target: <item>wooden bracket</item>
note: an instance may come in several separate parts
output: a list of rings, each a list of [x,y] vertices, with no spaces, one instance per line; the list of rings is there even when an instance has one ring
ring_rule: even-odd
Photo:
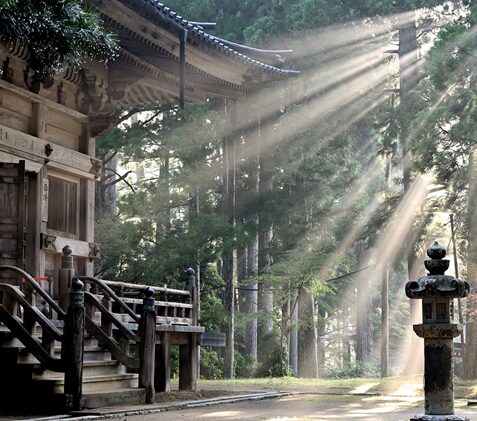
[[[93,158],[90,159],[91,163],[91,168],[89,172],[97,177],[99,176],[102,164],[102,163],[100,160]]]
[[[92,258],[99,258],[100,256],[100,245],[95,243],[89,243],[90,252],[89,253],[89,257]]]
[[[40,241],[41,243],[41,248],[44,249],[55,251],[57,251],[55,246],[56,236],[50,235],[43,233],[41,233]]]

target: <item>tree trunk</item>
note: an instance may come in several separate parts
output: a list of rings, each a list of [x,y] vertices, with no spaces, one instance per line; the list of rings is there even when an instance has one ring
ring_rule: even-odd
[[[406,23],[399,27],[399,46],[398,50],[399,60],[400,97],[401,117],[400,126],[401,124],[400,141],[403,157],[403,181],[405,194],[409,190],[410,184],[410,161],[408,141],[409,141],[410,126],[411,118],[408,116],[412,113],[413,105],[409,95],[415,87],[418,81],[418,54],[417,41],[416,12],[414,10],[409,12],[409,18]]]
[[[236,253],[237,277],[237,283],[240,288],[238,296],[238,301],[236,309],[238,313],[245,313],[247,295],[246,295],[248,287],[247,283],[245,282],[247,275],[247,248],[239,248]]]
[[[344,334],[343,341],[343,368],[346,370],[350,368],[351,362],[351,346],[350,327],[351,323],[350,316],[350,309],[347,305],[343,310],[344,316],[344,320],[345,326],[343,334]]]
[[[260,322],[258,328],[258,334],[261,338],[273,332],[273,297],[272,284],[269,282],[264,282],[262,281],[259,286],[259,311],[265,316]],[[266,232],[262,232],[259,238],[259,274],[265,276],[270,273],[271,263],[272,265],[271,248],[271,243],[273,235],[272,227],[267,227]]]
[[[96,185],[95,198],[95,213],[97,218],[106,217],[112,217],[116,215],[117,209],[117,194],[116,183],[117,177],[116,173],[118,164],[118,158],[115,156],[110,158],[106,168],[105,164],[101,166],[100,178],[99,181]]]
[[[387,262],[382,265],[381,278],[381,348],[380,369],[381,377],[387,377],[389,374],[389,267]]]
[[[235,348],[234,344],[235,336],[235,295],[234,272],[234,263],[233,250],[227,250],[223,257],[223,269],[222,267],[223,278],[226,283],[226,305],[227,317],[226,340],[225,361],[224,378],[234,378],[233,368],[235,356]],[[224,212],[224,217],[228,225],[234,225],[235,221],[234,211],[235,207],[235,163],[234,140],[226,137],[223,142],[224,186],[224,203],[225,207]]]
[[[361,272],[356,281],[357,296],[356,339],[356,361],[363,363],[369,362],[373,352],[373,328],[371,319],[372,313],[371,290],[371,284],[369,274],[365,272]],[[357,267],[360,268],[364,266],[366,262],[366,257],[364,245],[361,242],[355,245],[355,251],[358,263]]]
[[[298,294],[298,318],[300,322],[300,326],[298,334],[298,377],[311,378],[318,378],[317,348],[317,334],[315,324],[315,317],[314,300],[313,295],[301,287]]]
[[[258,285],[257,278],[259,270],[259,223],[258,208],[260,176],[259,153],[259,139],[256,135],[246,139],[246,144],[248,155],[246,169],[247,174],[243,205],[245,217],[248,227],[249,243],[247,247],[247,276],[249,280],[244,296],[244,310],[247,315],[248,320],[245,327],[245,355],[247,359],[247,376],[254,376],[256,370],[258,355],[258,322],[257,318],[258,304]]]
[[[160,167],[160,172],[162,188],[164,195],[163,203],[166,203],[166,208],[160,213],[156,219],[156,242],[159,243],[163,239],[169,235],[171,231],[171,213],[169,205],[170,185],[169,162],[169,157],[167,157],[162,160]]]
[[[258,336],[259,340],[258,349],[258,362],[263,368],[270,360],[270,352],[276,345],[273,337],[273,297],[272,284],[264,279],[269,275],[272,263],[272,258],[271,245],[273,237],[273,229],[271,226],[270,220],[265,214],[260,216],[259,227],[259,275],[262,275],[262,280],[259,285],[259,312],[262,316],[258,324]],[[260,205],[266,202],[267,194],[272,190],[272,176],[271,169],[269,164],[271,160],[270,152],[263,150],[263,144],[268,145],[273,134],[273,128],[269,122],[261,128],[259,162],[260,171],[259,184],[259,191]]]
[[[382,262],[381,279],[381,324],[380,365],[381,377],[387,377],[389,374],[389,265],[387,261]],[[386,194],[389,191],[391,179],[391,174],[392,154],[388,151],[386,154],[385,181],[385,185],[384,190]]]
[[[318,309],[319,321],[317,332],[317,350],[318,368],[318,372],[321,376],[324,371],[325,367],[324,366],[326,356],[325,351],[325,338],[326,326],[324,322],[325,316],[326,318],[326,313],[324,309],[320,306]]]
[[[466,324],[465,347],[467,351],[464,363],[464,377],[467,379],[477,379],[477,353],[469,351],[477,349],[477,253],[477,153],[475,150],[472,154],[469,167],[469,186],[467,219],[468,231],[467,280],[470,286],[470,293],[467,299],[466,312]]]
[[[288,349],[289,353],[289,360],[290,374],[294,375],[298,375],[298,331],[297,327],[298,321],[298,293],[297,289],[293,289],[291,296],[290,303],[290,322],[289,345]]]
[[[253,376],[257,360],[257,318],[256,318],[258,306],[258,284],[256,281],[248,285],[245,295],[245,312],[248,316],[250,320],[246,323],[245,332],[245,354],[248,359],[248,375]],[[256,277],[258,274],[258,232],[255,232],[248,246],[247,261],[247,273],[248,277]]]
[[[409,153],[409,140],[411,116],[414,108],[413,100],[410,94],[415,87],[418,81],[418,52],[417,39],[416,16],[415,10],[411,10],[405,18],[406,23],[401,25],[399,29],[399,45],[398,52],[399,56],[400,100],[400,142],[402,153],[403,183],[405,196],[408,192],[411,184],[410,173],[410,169],[411,157]],[[420,369],[421,365],[416,362],[416,354],[422,342],[416,335],[412,334],[411,339],[410,351],[407,360],[404,371],[408,374],[416,374],[422,372]],[[414,251],[414,241],[407,241],[408,253],[407,263],[408,269],[408,280],[413,279],[413,270],[416,258]],[[418,317],[420,304],[411,299],[411,323],[416,324]],[[409,238],[413,237],[411,231]]]

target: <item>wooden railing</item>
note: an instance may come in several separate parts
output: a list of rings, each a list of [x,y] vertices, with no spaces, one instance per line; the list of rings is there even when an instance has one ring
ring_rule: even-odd
[[[49,305],[51,309],[57,313],[58,319],[65,319],[66,313],[53,299],[40,285],[32,276],[23,270],[14,266],[4,265],[0,265],[0,271],[9,271],[14,272],[22,277],[23,282],[26,286],[26,293],[29,299],[33,299],[33,294],[36,293]]]
[[[11,266],[0,266],[0,271],[12,271],[23,278],[22,288],[25,292],[20,291],[20,287],[7,284],[0,284],[1,299],[0,310],[0,320],[39,362],[46,369],[65,373],[65,382],[64,391],[66,408],[73,410],[81,409],[84,331],[84,308],[83,283],[74,279],[70,293],[70,302],[67,312],[63,311],[56,303],[29,274],[18,268]],[[62,333],[36,306],[35,292],[41,296],[44,301],[49,304],[51,309],[57,313],[57,318],[64,320],[64,329]],[[59,341],[61,345],[61,358],[54,356],[55,341]],[[37,325],[42,326],[41,341],[36,334]]]
[[[62,360],[53,356],[54,345],[54,341],[63,342],[63,334],[40,311],[27,300],[25,296],[18,288],[8,284],[0,284],[0,290],[2,293],[2,302],[0,305],[0,319],[8,328],[37,359],[45,368],[53,371],[64,372],[65,368]],[[42,339],[41,342],[35,334],[36,324],[38,323],[42,328]]]
[[[188,271],[188,285],[193,285],[187,290],[182,290],[102,280],[90,277],[70,277],[75,272],[69,269],[62,282],[71,285],[68,299],[62,303],[69,302],[67,313],[62,309],[41,287],[29,274],[18,268],[10,266],[0,266],[0,270],[13,271],[24,279],[21,287],[4,284],[0,284],[0,319],[8,328],[38,360],[44,368],[65,373],[65,395],[67,409],[81,409],[82,373],[85,330],[90,334],[130,371],[139,372],[139,386],[146,388],[146,402],[154,402],[154,381],[156,334],[162,328],[171,329],[176,324],[179,332],[186,328],[192,333],[197,323],[197,297],[192,270]],[[194,384],[196,359],[193,358],[196,347],[196,334],[189,333],[190,341],[189,345],[182,345],[181,356],[182,366],[187,367],[185,379],[180,382],[189,387]],[[65,327],[63,333],[35,306],[35,294],[39,295],[56,314],[55,319],[64,320]],[[54,357],[54,347],[55,341],[61,342],[61,358]],[[35,334],[36,325],[42,326],[41,342]],[[168,360],[169,332],[164,338],[167,343],[165,354]],[[185,360],[191,359],[192,363],[186,364]],[[86,292],[82,291],[84,281]]]
[[[106,303],[111,306],[112,311],[119,314],[122,321],[128,323],[139,323],[139,316],[143,302],[142,298],[144,291],[148,288],[153,291],[155,312],[156,316],[156,324],[161,325],[185,325],[190,326],[196,324],[197,305],[194,296],[194,289],[186,290],[172,289],[165,286],[161,287],[104,280],[83,276],[79,278],[87,285],[86,289],[92,293],[102,295],[111,302]]]
[[[141,338],[126,326],[111,310],[110,302],[107,297],[101,301],[93,294],[86,292],[85,296],[86,316],[85,320],[86,324],[86,330],[94,337],[98,340],[98,342],[108,350],[114,358],[127,367],[129,371],[138,372],[139,368],[139,361],[138,356],[131,355],[129,351],[132,345],[139,345]],[[98,310],[101,315],[101,321],[99,325],[95,320],[95,315]]]
[[[164,287],[155,287],[143,285],[103,280],[86,276],[77,277],[85,283],[85,291],[86,330],[94,337],[112,354],[113,358],[119,361],[132,372],[138,372],[140,368],[140,362],[139,353],[144,334],[139,328],[144,309],[145,292],[148,291],[150,307],[147,312],[155,319],[155,325],[194,325],[194,308],[192,291],[174,289]],[[95,316],[100,313],[100,320]]]

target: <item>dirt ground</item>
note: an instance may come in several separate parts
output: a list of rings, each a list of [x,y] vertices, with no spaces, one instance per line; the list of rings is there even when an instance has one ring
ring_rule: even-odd
[[[275,399],[256,401],[249,401],[237,403],[166,412],[147,415],[120,417],[121,421],[183,421],[254,420],[279,421],[314,420],[334,420],[393,421],[408,421],[411,416],[422,413],[423,402],[422,398],[387,396],[349,396],[317,395],[299,395]],[[456,414],[461,415],[467,415],[471,421],[477,421],[477,408],[467,406],[467,402],[459,399],[456,403]]]

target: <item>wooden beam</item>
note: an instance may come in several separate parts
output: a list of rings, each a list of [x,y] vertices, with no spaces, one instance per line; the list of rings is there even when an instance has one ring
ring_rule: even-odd
[[[28,158],[38,162],[43,162],[49,166],[64,170],[82,177],[93,179],[97,174],[101,165],[101,161],[95,158],[53,143],[38,138],[10,128],[0,125],[0,151],[15,154],[19,156]]]
[[[89,118],[86,115],[50,100],[21,88],[3,80],[0,80],[0,88],[13,92],[21,96],[30,100],[34,103],[38,103],[43,104],[62,113],[66,114],[80,122],[87,123]]]
[[[92,258],[96,257],[91,254],[92,248],[93,243],[88,242],[55,235],[50,231],[46,233],[41,233],[41,249],[52,252],[61,254],[63,248],[67,245],[71,247],[73,256],[77,257]]]

